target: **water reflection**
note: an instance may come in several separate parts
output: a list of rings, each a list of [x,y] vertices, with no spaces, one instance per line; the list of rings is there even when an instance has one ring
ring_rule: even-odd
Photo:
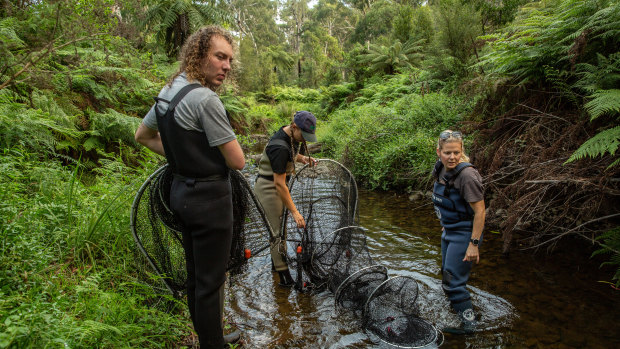
[[[481,263],[474,268],[469,286],[475,307],[480,311],[483,331],[469,336],[446,336],[443,348],[611,348],[620,345],[617,300],[597,286],[595,276],[572,272],[575,266],[549,259],[513,253],[508,260],[500,254],[501,244],[499,236],[487,233],[481,252]],[[329,291],[318,293],[302,293],[277,286],[277,275],[271,272],[269,256],[252,258],[247,272],[231,286],[226,311],[227,317],[243,328],[245,348],[375,348],[380,346],[363,331],[358,319],[350,314],[339,312],[335,306],[333,294]],[[387,193],[360,191],[358,208],[361,226],[368,230],[368,247],[375,261],[387,267],[390,276],[399,275],[408,276],[417,280],[420,289],[417,301],[424,317],[440,327],[457,321],[441,291],[440,268],[439,225],[430,206],[419,206],[425,203],[411,203],[406,198]]]

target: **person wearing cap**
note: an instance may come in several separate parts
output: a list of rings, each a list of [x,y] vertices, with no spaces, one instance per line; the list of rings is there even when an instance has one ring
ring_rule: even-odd
[[[316,117],[308,111],[299,111],[294,114],[293,120],[289,125],[281,127],[270,139],[263,152],[259,161],[259,167],[257,179],[254,188],[255,193],[265,211],[266,217],[272,229],[271,248],[271,256],[274,270],[278,272],[280,286],[291,287],[293,283],[285,258],[286,250],[285,237],[280,234],[284,209],[285,206],[291,214],[299,228],[304,228],[306,223],[293,202],[287,185],[290,176],[294,171],[294,162],[316,164],[316,159],[310,157],[307,151],[306,142],[316,142]]]

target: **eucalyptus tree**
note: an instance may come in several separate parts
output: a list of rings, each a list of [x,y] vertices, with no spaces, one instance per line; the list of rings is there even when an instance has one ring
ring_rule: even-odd
[[[236,26],[239,31],[240,40],[248,36],[257,54],[260,48],[262,48],[281,43],[285,37],[278,27],[276,21],[278,14],[277,8],[278,4],[276,0],[231,0],[229,3],[230,10],[233,15]]]
[[[435,38],[439,49],[446,50],[449,55],[457,59],[457,64],[465,66],[469,63],[469,59],[474,54],[478,56],[476,38],[482,34],[482,30],[478,24],[480,21],[480,14],[472,4],[464,3],[460,0],[435,0],[432,8],[434,16],[435,29],[437,34]]]
[[[472,4],[476,10],[478,10],[481,14],[481,29],[484,35],[487,31],[487,28],[494,29],[504,25],[512,21],[515,17],[518,7],[533,0],[505,0],[499,1],[477,0],[460,0],[465,4]]]
[[[193,0],[145,0],[146,9],[142,25],[146,30],[155,34],[157,42],[163,45],[166,54],[171,58],[176,56],[179,50],[187,38],[197,29],[202,26],[210,24],[217,24],[226,26],[231,23],[231,17],[225,9],[224,4],[214,0],[207,1]]]
[[[309,0],[284,0],[281,5],[280,19],[284,22],[281,26],[284,30],[288,41],[296,57],[297,63],[297,78],[301,77],[302,62],[301,45],[302,36],[306,28],[306,24],[310,19],[308,14],[309,10],[308,5]]]
[[[240,89],[247,91],[265,91],[269,89],[274,80],[273,75],[282,73],[283,71],[273,72],[274,65],[272,58],[280,55],[274,53],[275,47],[279,47],[284,41],[284,34],[277,25],[276,20],[278,16],[277,8],[278,4],[276,0],[230,0],[229,6],[237,28],[240,41],[238,80]],[[275,65],[282,70],[287,69],[277,57]]]
[[[326,29],[328,35],[337,39],[338,43],[342,46],[344,46],[355,27],[359,18],[359,12],[348,6],[341,0],[319,0],[317,4],[311,9],[311,15],[313,22],[314,22]]]
[[[328,83],[337,83],[345,78],[343,63],[345,47],[348,43],[348,39],[359,17],[359,12],[349,7],[339,0],[320,0],[309,12],[310,19],[306,25],[306,29],[302,38],[302,45],[304,56],[302,63],[302,70],[303,84],[312,87]]]
[[[363,14],[365,15],[371,6],[376,0],[345,0],[344,2],[348,5],[358,10]]]
[[[389,40],[386,38],[392,33],[392,23],[398,11],[398,7],[392,2],[388,0],[379,0],[375,2],[372,2],[370,7],[365,12],[364,10],[363,15],[357,23],[351,37],[351,44],[356,42],[363,44],[376,43],[377,40],[384,39],[386,45]]]

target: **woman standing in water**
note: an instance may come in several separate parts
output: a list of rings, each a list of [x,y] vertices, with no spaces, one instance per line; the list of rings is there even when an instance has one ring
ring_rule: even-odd
[[[294,284],[286,261],[286,247],[285,243],[286,235],[280,232],[285,206],[289,211],[299,228],[304,228],[306,223],[293,202],[287,185],[289,178],[294,171],[294,161],[306,164],[317,161],[309,156],[303,156],[300,151],[307,150],[306,142],[316,142],[316,117],[308,111],[297,111],[290,124],[282,127],[271,137],[260,158],[258,175],[254,190],[258,199],[263,207],[269,223],[273,230],[273,235],[271,239],[271,254],[274,270],[278,272],[280,286],[289,287]]]
[[[460,326],[444,328],[445,333],[466,334],[474,332],[475,328],[475,315],[473,311],[470,295],[466,288],[466,284],[469,277],[473,262],[478,263],[480,258],[479,249],[482,239],[482,232],[485,221],[485,206],[483,192],[482,178],[464,153],[463,137],[461,133],[447,130],[440,133],[436,151],[439,159],[435,165],[433,172],[435,180],[432,198],[436,212],[443,228],[441,239],[442,265],[442,287],[451,304],[452,308],[457,312],[461,321]]]

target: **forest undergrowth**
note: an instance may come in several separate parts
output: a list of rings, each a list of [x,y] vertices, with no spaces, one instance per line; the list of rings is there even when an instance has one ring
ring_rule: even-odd
[[[604,118],[591,123],[584,119],[575,108],[551,91],[521,91],[505,87],[505,91],[499,92],[506,99],[516,101],[509,104],[490,98],[479,105],[490,108],[483,113],[500,116],[491,120],[473,121],[467,124],[466,129],[479,131],[471,149],[472,160],[484,176],[489,209],[488,224],[490,228],[500,230],[503,235],[503,251],[508,252],[515,241],[529,249],[551,251],[560,239],[569,235],[577,235],[589,241],[598,250],[604,242],[599,237],[620,224],[620,215],[617,211],[617,204],[620,193],[620,167],[609,167],[610,156],[567,163],[571,155],[598,129],[610,121]],[[504,113],[499,108],[506,108]]]

